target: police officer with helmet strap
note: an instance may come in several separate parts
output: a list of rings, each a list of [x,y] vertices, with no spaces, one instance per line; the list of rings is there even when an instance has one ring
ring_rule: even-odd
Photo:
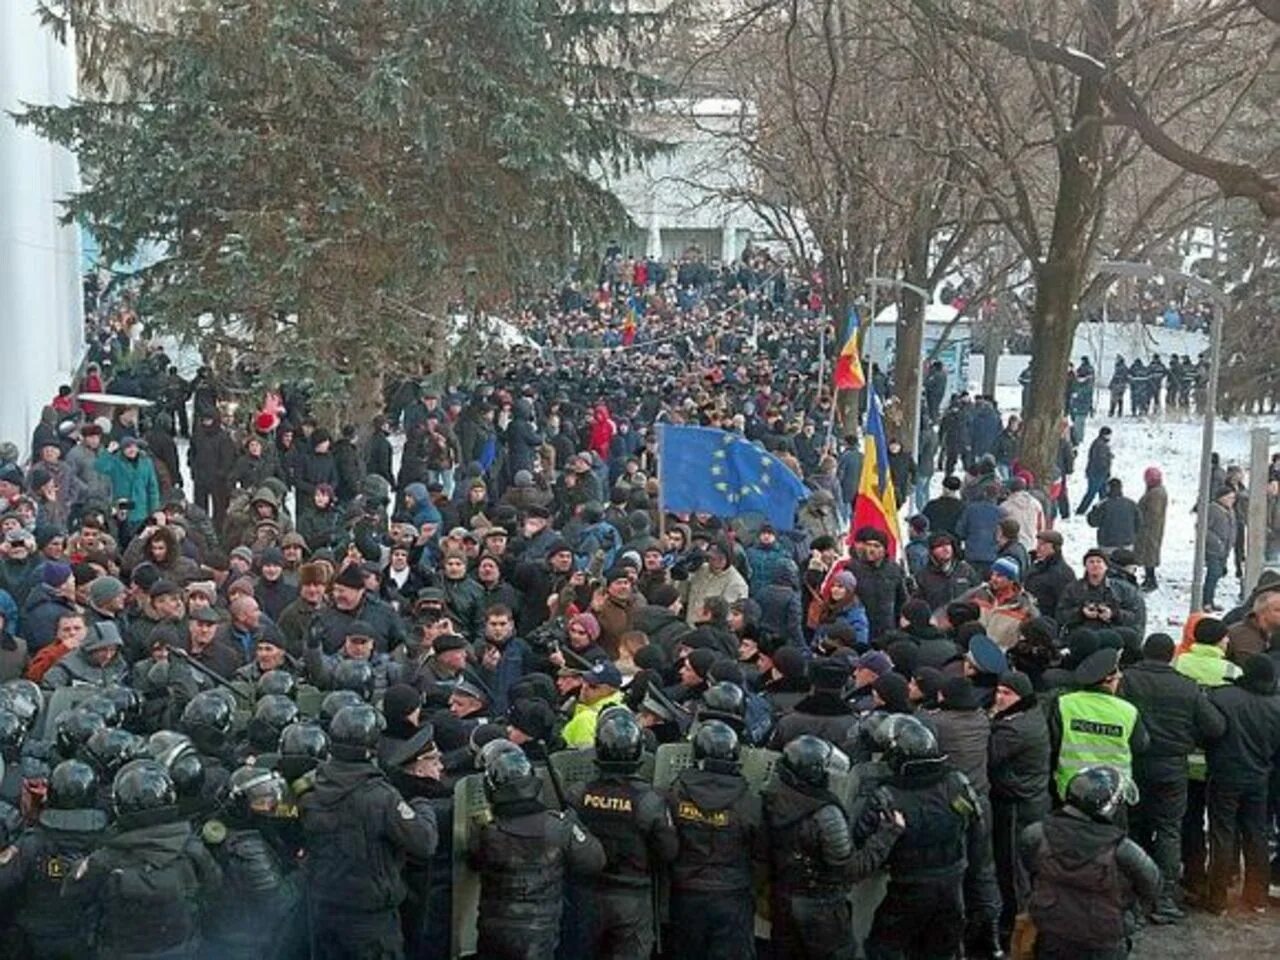
[[[67,904],[60,898],[63,883],[102,841],[108,825],[108,814],[97,806],[99,781],[92,767],[78,760],[64,760],[55,767],[49,780],[48,801],[35,826],[23,834],[16,844],[0,851],[0,900],[10,905],[18,941],[15,956],[84,956],[90,953],[89,931],[84,925],[67,922]]]
[[[671,871],[671,924],[678,933],[673,942],[674,957],[690,960],[735,960],[754,956],[752,865],[763,845],[760,799],[752,794],[740,770],[738,735],[722,720],[708,720],[700,724],[693,738],[693,755],[697,766],[680,772],[667,795],[679,839],[679,852]]]
[[[679,840],[668,808],[662,795],[638,776],[643,750],[643,731],[636,717],[625,707],[613,706],[600,713],[595,730],[595,761],[599,776],[587,783],[574,785],[567,791],[567,803],[576,811],[584,826],[601,842],[606,856],[605,868],[592,880],[583,905],[587,917],[588,937],[584,955],[609,960],[649,960],[654,944],[652,881],[676,855]]]
[[[906,827],[896,839],[886,861],[890,879],[887,892],[876,911],[866,947],[868,960],[893,960],[914,956],[947,957],[957,955],[964,926],[962,894],[968,834],[981,809],[976,793],[963,774],[953,768],[939,748],[933,732],[912,715],[896,715],[885,720],[879,735],[886,744],[884,757],[891,774],[875,794],[881,810],[901,811]]]
[[[339,709],[329,728],[331,758],[319,764],[314,787],[299,800],[301,824],[308,853],[304,863],[311,909],[312,958],[324,960],[371,955],[401,957],[404,942],[397,911],[407,895],[401,874],[405,856],[424,861],[430,858],[438,842],[435,812],[427,800],[405,801],[373,760],[383,725],[382,717],[374,707],[361,703]]]
[[[200,941],[200,907],[221,884],[221,871],[178,806],[175,787],[165,767],[150,758],[129,761],[116,775],[111,789],[116,826],[102,845],[78,865],[63,890],[74,906],[89,910],[98,957],[162,958],[196,955]]]
[[[1137,801],[1132,780],[1114,766],[1087,766],[1071,777],[1066,787],[1063,807],[1051,813],[1045,820],[1027,827],[1019,839],[1019,854],[1033,881],[1027,910],[1036,929],[1036,956],[1041,960],[1123,960],[1129,953],[1128,939],[1134,928],[1125,913],[1136,899],[1151,908],[1160,894],[1160,871],[1152,860],[1114,821],[1125,805]]]
[[[849,823],[838,798],[829,790],[829,765],[835,748],[816,736],[803,734],[786,743],[776,774],[762,796],[764,817],[769,837],[771,893],[771,938],[774,955],[792,960],[852,960],[856,953],[850,895],[853,885],[879,868],[905,826],[901,812],[880,811],[878,828],[860,849],[854,847]]]
[[[605,853],[599,841],[582,826],[573,812],[548,811],[540,799],[541,781],[525,753],[509,741],[498,740],[487,743],[481,754],[485,792],[492,812],[471,831],[467,856],[481,879],[477,955],[494,960],[553,960],[558,944],[566,873],[583,878],[597,873],[605,866]]]

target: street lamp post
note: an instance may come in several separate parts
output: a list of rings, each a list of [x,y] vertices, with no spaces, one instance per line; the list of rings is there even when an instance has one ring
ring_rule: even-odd
[[[1198,498],[1195,546],[1191,600],[1191,613],[1202,608],[1205,567],[1204,551],[1207,539],[1208,509],[1212,495],[1210,488],[1216,417],[1216,404],[1219,380],[1221,347],[1227,297],[1225,293],[1202,279],[1184,272],[1125,261],[1105,261],[1099,265],[1100,272],[1144,278],[1160,275],[1177,278],[1210,298],[1213,303],[1212,327],[1210,341],[1210,372],[1205,398]]]

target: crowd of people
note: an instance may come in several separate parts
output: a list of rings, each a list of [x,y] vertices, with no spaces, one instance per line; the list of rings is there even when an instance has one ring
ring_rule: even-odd
[[[180,389],[163,350],[132,348],[117,329],[99,344],[96,388],[152,396],[152,410],[96,409],[63,391],[32,439],[30,461],[0,452],[0,952],[25,957],[448,957],[455,946],[462,865],[479,877],[477,954],[486,957],[855,957],[1123,957],[1138,925],[1192,922],[1187,911],[1266,910],[1280,730],[1280,575],[1266,573],[1236,609],[1191,617],[1178,637],[1148,628],[1144,590],[1156,587],[1166,504],[1160,470],[1150,468],[1139,504],[1112,477],[1106,427],[1088,449],[1081,511],[1099,535],[1076,569],[1054,520],[1067,514],[1077,440],[1065,417],[1060,472],[1049,491],[1016,463],[1017,416],[1004,421],[993,399],[950,393],[940,366],[927,371],[922,456],[904,453],[890,409],[890,469],[907,517],[899,552],[888,530],[849,526],[862,465],[857,429],[835,423],[830,396],[817,379],[818,285],[781,280],[761,260],[715,271],[695,260],[663,268],[614,252],[592,297],[567,289],[521,318],[547,349],[487,365],[473,383],[446,390],[410,381],[389,385],[385,410],[370,424],[326,429],[288,385],[239,419],[227,415],[225,383],[209,368]],[[719,427],[761,444],[809,485],[792,524],[662,511],[656,427],[665,423]],[[1210,524],[1222,571],[1235,546],[1238,487],[1225,470]],[[563,786],[555,774],[559,754],[594,749],[593,775]],[[684,744],[690,766],[655,786],[651,754]],[[770,939],[756,941],[756,880],[766,876]],[[461,803],[468,777],[479,777],[486,804]],[[762,756],[776,761],[765,780],[746,773]],[[887,877],[883,897],[862,880]]]

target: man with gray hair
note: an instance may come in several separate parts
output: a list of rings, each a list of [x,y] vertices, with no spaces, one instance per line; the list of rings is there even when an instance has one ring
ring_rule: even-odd
[[[1228,633],[1227,657],[1241,667],[1250,654],[1264,653],[1269,649],[1271,635],[1280,628],[1280,572],[1268,570],[1262,573],[1244,608],[1248,611],[1243,620],[1232,626]]]

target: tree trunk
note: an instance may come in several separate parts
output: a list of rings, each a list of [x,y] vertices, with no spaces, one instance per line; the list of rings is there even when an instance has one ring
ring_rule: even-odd
[[[983,320],[983,343],[984,357],[982,395],[995,397],[998,380],[998,364],[1005,344],[1004,327],[1002,322],[993,315]]]
[[[1032,376],[1022,438],[1021,461],[1046,488],[1053,480],[1063,414],[1065,375],[1071,361],[1073,337],[1078,323],[1077,305],[1085,275],[1092,226],[1100,199],[1098,175],[1104,144],[1101,85],[1098,79],[1082,79],[1078,86],[1071,128],[1058,146],[1059,175],[1052,234],[1045,261],[1037,268],[1037,286],[1032,318]],[[1119,16],[1117,0],[1092,0],[1086,18],[1086,52],[1106,63]]]

